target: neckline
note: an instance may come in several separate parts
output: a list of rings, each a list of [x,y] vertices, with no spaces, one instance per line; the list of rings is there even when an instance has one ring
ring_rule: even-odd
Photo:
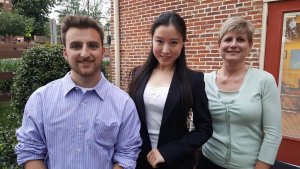
[[[234,93],[238,92],[242,89],[244,82],[246,78],[246,75],[248,71],[250,68],[250,66],[247,66],[245,71],[244,71],[242,75],[243,77],[241,86],[236,90],[230,91],[222,90],[218,87],[217,82],[217,74],[219,70],[219,69],[215,71],[215,78],[214,82],[216,87],[217,87],[218,91],[220,91],[224,93]]]
[[[242,94],[246,83],[248,79],[249,73],[251,71],[251,67],[249,66],[246,71],[244,77],[241,87],[236,91],[231,92],[229,93],[233,93],[237,92],[237,94],[230,105],[229,106],[233,104],[238,100],[241,94],[241,92]],[[229,92],[224,91],[226,92],[219,90],[219,89],[216,83],[217,73],[217,71],[215,71],[214,74],[214,80],[213,85],[214,83],[215,92],[220,103],[221,103],[227,107],[228,107],[228,105],[225,105],[222,101],[221,97],[220,96],[220,92],[227,93]]]

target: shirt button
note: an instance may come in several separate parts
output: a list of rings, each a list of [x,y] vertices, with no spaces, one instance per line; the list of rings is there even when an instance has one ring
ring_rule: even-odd
[[[81,152],[81,148],[80,150],[78,147],[77,152]]]
[[[78,125],[78,128],[81,129],[82,127],[82,125]]]

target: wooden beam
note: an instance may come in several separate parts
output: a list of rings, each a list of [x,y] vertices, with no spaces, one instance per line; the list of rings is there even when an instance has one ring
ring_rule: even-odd
[[[0,59],[11,58],[19,58],[23,55],[21,54],[25,51],[19,50],[11,51],[5,50],[7,51],[0,51]]]
[[[0,102],[10,101],[11,99],[10,94],[8,93],[4,93],[6,94],[0,94]]]
[[[15,73],[13,72],[0,72],[0,80],[11,80],[15,75]]]

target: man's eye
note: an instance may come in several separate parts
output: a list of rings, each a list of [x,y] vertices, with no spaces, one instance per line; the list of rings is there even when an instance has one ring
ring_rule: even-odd
[[[72,44],[71,46],[70,44],[70,48],[74,49],[78,49],[81,48],[81,45],[76,44]]]
[[[100,46],[97,44],[91,44],[88,46],[92,49],[96,49]]]

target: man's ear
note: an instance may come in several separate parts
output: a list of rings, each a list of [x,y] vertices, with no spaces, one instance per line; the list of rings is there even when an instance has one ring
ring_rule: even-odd
[[[66,48],[64,46],[63,51],[63,56],[67,61],[67,56],[68,58]]]
[[[105,47],[103,45],[102,50],[102,56],[101,56],[103,60],[105,53]]]

